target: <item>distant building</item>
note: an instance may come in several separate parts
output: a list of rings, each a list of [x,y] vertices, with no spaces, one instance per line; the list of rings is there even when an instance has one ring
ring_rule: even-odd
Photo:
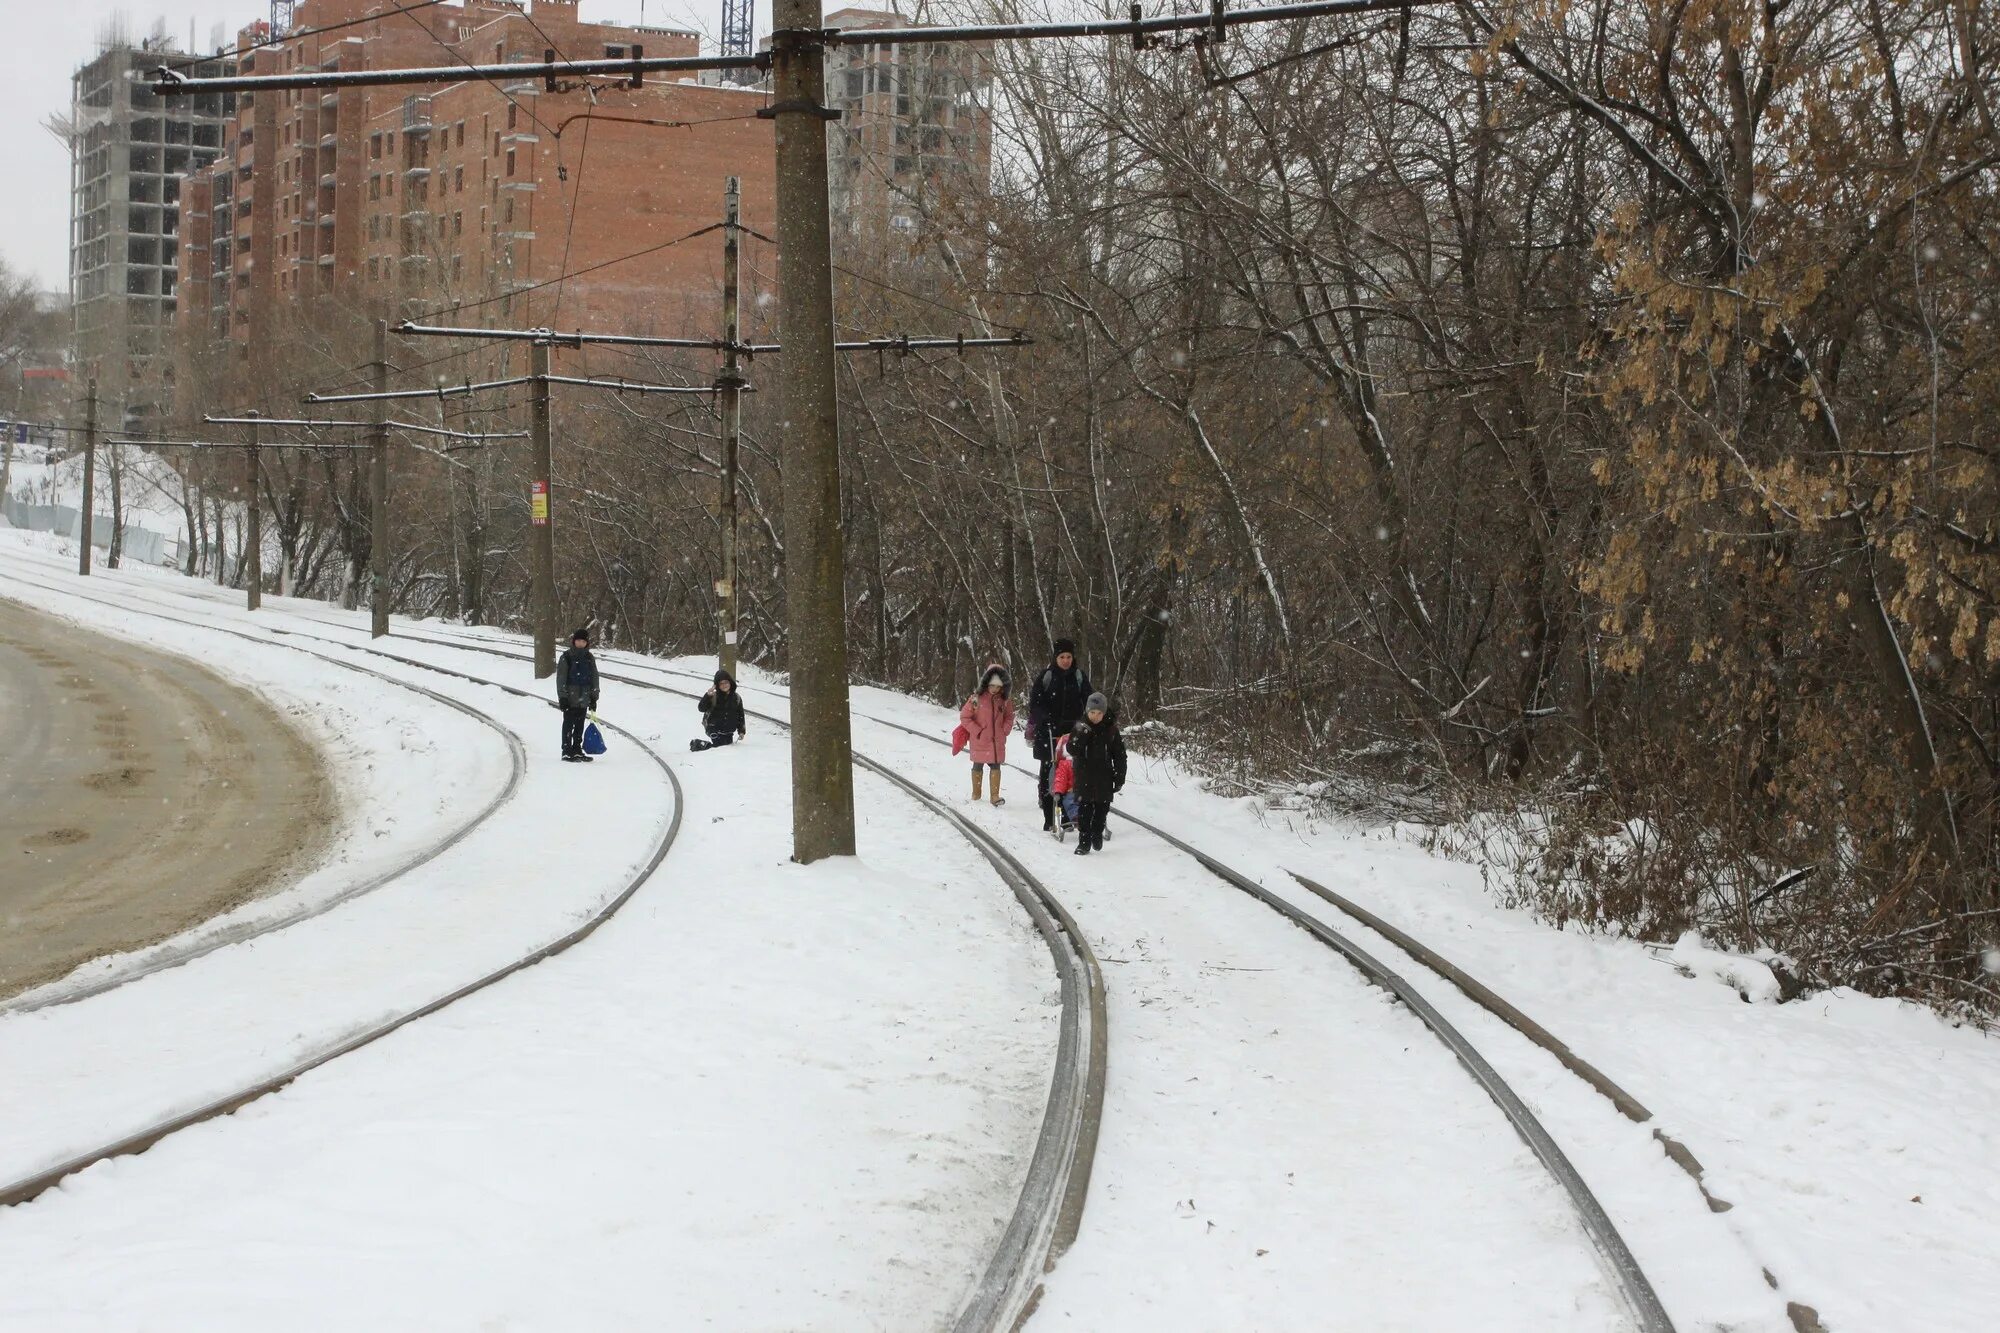
[[[189,58],[159,36],[134,46],[112,27],[96,57],[74,74],[71,115],[50,122],[64,133],[72,149],[70,271],[76,356],[82,373],[96,373],[102,399],[131,428],[144,428],[171,400],[172,366],[164,341],[176,314],[181,179],[213,161],[221,151],[225,120],[235,109],[232,95],[158,100],[133,72]],[[215,76],[234,72],[233,60],[221,59],[190,64],[189,73]]]
[[[335,302],[373,317],[433,316],[467,323],[596,327],[675,333],[713,324],[720,306],[720,238],[678,239],[720,221],[726,176],[741,176],[745,222],[760,231],[774,228],[772,122],[757,117],[764,93],[653,74],[641,89],[594,80],[595,100],[573,84],[551,93],[539,77],[506,84],[477,80],[435,88],[355,88],[244,94],[235,107],[218,160],[186,182],[187,226],[180,257],[181,321],[189,346],[231,344],[243,354],[268,345],[281,311]],[[580,22],[575,0],[469,0],[394,13],[375,0],[300,0],[292,20],[299,37],[274,39],[257,24],[242,33],[236,58],[244,74],[540,62],[548,48],[572,60],[699,53],[692,33]],[[320,36],[309,30],[356,19],[366,21]]]
[[[970,44],[874,43],[829,48],[826,71],[827,102],[842,115],[829,126],[829,185],[835,229],[851,236],[914,235],[943,199],[986,196],[990,188],[991,118],[987,103],[990,79],[980,46]],[[826,27],[839,30],[900,29],[915,26],[894,13],[846,7],[825,16]]]

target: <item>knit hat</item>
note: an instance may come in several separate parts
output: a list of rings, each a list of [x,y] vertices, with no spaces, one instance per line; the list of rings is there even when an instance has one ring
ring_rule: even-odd
[[[1093,692],[1086,701],[1085,709],[1086,713],[1093,711],[1108,712],[1108,701],[1102,693]]]
[[[588,626],[576,628],[571,637],[572,641],[581,639],[587,643],[591,641],[591,634]]]
[[[1056,639],[1054,643],[1052,656],[1058,657],[1065,653],[1076,654],[1076,645],[1073,639],[1065,637]]]

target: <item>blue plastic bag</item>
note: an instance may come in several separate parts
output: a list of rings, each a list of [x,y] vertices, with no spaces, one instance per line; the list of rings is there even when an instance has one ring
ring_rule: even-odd
[[[587,724],[583,737],[582,746],[584,753],[595,756],[604,754],[607,747],[597,723],[593,721]]]

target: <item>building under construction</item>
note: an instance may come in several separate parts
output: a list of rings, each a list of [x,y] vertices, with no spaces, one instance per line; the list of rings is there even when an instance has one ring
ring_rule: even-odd
[[[72,156],[70,251],[70,284],[78,365],[97,376],[105,403],[131,429],[144,426],[172,400],[172,364],[164,346],[176,313],[182,179],[221,154],[227,120],[236,109],[233,93],[164,99],[153,96],[143,76],[163,63],[187,63],[188,73],[214,77],[236,72],[230,58],[193,61],[158,34],[134,45],[116,25],[104,31],[97,56],[74,74],[71,114],[50,122],[68,142]]]

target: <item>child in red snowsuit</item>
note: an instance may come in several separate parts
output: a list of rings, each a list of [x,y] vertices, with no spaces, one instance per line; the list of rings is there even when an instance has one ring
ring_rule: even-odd
[[[1066,831],[1074,825],[1077,809],[1077,799],[1074,792],[1074,766],[1069,753],[1069,736],[1065,734],[1056,740],[1053,755],[1053,765],[1050,783],[1050,791],[1057,801],[1062,812],[1062,827]]]

